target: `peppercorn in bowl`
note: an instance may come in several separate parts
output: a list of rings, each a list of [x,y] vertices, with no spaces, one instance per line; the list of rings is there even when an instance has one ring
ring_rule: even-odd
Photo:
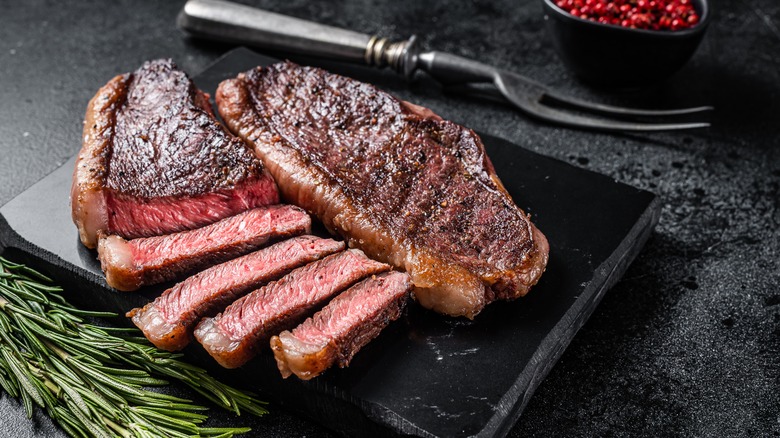
[[[711,14],[707,0],[542,0],[544,9],[546,25],[561,59],[576,75],[586,82],[605,87],[625,88],[658,84],[680,69],[691,57],[700,43],[709,22]]]

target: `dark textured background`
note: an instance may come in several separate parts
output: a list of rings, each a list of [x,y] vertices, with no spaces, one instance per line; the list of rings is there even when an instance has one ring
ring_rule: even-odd
[[[443,95],[434,83],[423,79],[409,87],[389,73],[378,73],[372,80],[391,92],[477,130],[503,137],[531,150],[609,175],[620,181],[658,193],[665,205],[654,236],[620,283],[607,296],[536,393],[510,436],[613,435],[780,435],[780,181],[780,3],[774,0],[713,1],[714,20],[698,52],[685,68],[662,86],[649,90],[620,94],[587,88],[570,75],[557,58],[544,30],[539,0],[402,2],[348,1],[318,3],[295,1],[257,1],[261,7],[331,24],[398,38],[417,32],[426,46],[450,51],[512,69],[573,95],[638,106],[669,107],[703,104],[716,105],[711,129],[680,134],[610,135],[574,131],[538,124],[502,106]],[[184,70],[195,74],[231,47],[186,39],[173,26],[182,2],[29,2],[0,3],[0,205],[6,202],[78,152],[84,106],[93,93],[113,75],[134,69],[149,58],[173,57]],[[36,436],[59,433],[42,414],[27,422],[20,404],[4,395],[0,395],[0,436]],[[316,425],[274,408],[272,414],[252,423],[257,436],[328,436]]]

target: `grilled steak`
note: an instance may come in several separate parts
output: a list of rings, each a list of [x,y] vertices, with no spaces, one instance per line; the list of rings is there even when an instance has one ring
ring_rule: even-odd
[[[286,378],[293,374],[304,380],[308,380],[317,376],[336,363],[342,368],[347,366],[354,355],[374,338],[392,321],[399,317],[408,298],[412,286],[408,275],[398,272],[391,272],[364,280],[336,297],[320,311],[290,332],[285,330],[278,336],[272,337],[270,343],[282,375]]]
[[[167,235],[135,239],[128,241],[118,236],[100,237],[98,249],[98,257],[109,285],[123,291],[135,290],[144,285],[154,284],[174,279],[183,274],[195,271],[253,251],[269,241],[310,232],[311,219],[305,212],[295,206],[279,205],[250,210],[201,228]]]
[[[293,269],[344,249],[344,244],[330,239],[323,239],[313,236],[302,236],[286,240],[252,253],[212,267],[189,278],[167,290],[154,301],[141,308],[133,309],[128,315],[154,345],[164,350],[173,351],[181,350],[190,342],[195,325],[203,316],[213,316],[242,295],[261,286],[265,283],[279,278]]]
[[[359,250],[352,249],[325,258],[293,271],[281,279],[252,292],[230,305],[220,314],[213,318],[204,318],[198,325],[194,333],[196,338],[211,356],[225,368],[238,368],[256,355],[262,345],[267,346],[271,336],[292,328],[299,323],[316,307],[364,277],[391,269],[388,265],[371,260]]]
[[[216,96],[219,111],[229,128],[250,143],[278,182],[283,198],[316,214],[332,232],[343,234],[351,247],[363,249],[369,256],[389,263],[411,274],[416,296],[423,306],[451,315],[475,316],[487,303],[497,299],[513,299],[526,294],[545,270],[549,248],[544,235],[532,224],[527,215],[516,206],[498,178],[478,136],[473,131],[435,116],[431,111],[394,98],[372,86],[320,70],[287,62],[249,71],[221,84]]]
[[[115,77],[99,90],[89,103],[85,119],[82,148],[76,162],[71,193],[72,215],[84,245],[91,248],[96,246],[98,232],[130,238],[158,235],[199,227],[251,208],[278,203],[278,192],[274,182],[261,163],[242,141],[228,133],[215,118],[208,102],[208,96],[197,89],[190,79],[169,60],[159,60],[146,63],[137,71]]]

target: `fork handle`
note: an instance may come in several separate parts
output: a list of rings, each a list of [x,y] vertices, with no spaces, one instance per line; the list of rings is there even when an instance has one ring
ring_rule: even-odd
[[[412,71],[405,71],[404,59],[414,41],[414,36],[407,41],[391,42],[388,39],[321,24],[222,0],[188,0],[178,18],[177,24],[182,29],[197,36],[255,46],[272,50],[322,57],[342,61],[372,65],[379,67],[390,66],[401,72],[411,75]]]
[[[438,51],[430,51],[417,55],[417,67],[426,72],[445,85],[450,85],[468,83],[493,82],[496,75],[496,69],[488,65],[460,56]]]

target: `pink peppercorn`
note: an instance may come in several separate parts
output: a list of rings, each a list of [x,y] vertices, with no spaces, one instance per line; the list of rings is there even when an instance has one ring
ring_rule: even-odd
[[[619,25],[624,27],[655,30],[680,30],[692,27],[699,23],[700,18],[689,0],[556,0],[557,6],[575,16],[586,19],[603,23]]]

